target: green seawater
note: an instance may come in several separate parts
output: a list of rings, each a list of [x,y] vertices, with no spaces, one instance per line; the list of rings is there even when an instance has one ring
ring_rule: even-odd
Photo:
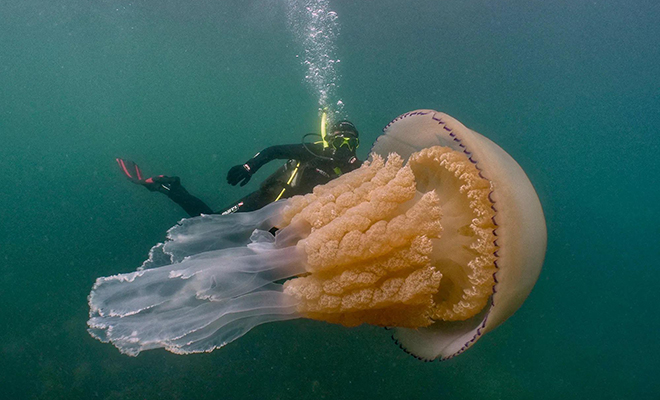
[[[361,158],[390,119],[410,110],[430,107],[447,113],[501,145],[522,165],[539,193],[548,222],[548,252],[540,280],[524,305],[513,317],[465,353],[446,362],[421,363],[395,346],[386,330],[370,326],[348,329],[313,321],[301,320],[261,325],[242,338],[209,354],[179,356],[156,349],[131,358],[89,336],[87,296],[96,277],[135,270],[170,226],[186,215],[165,197],[130,184],[119,172],[114,157],[135,159],[147,174],[178,175],[187,189],[216,209],[259,187],[257,176],[245,187],[230,187],[225,181],[226,171],[268,145],[298,142],[303,134],[318,129],[318,96],[304,80],[300,43],[287,26],[287,0],[126,1],[122,0],[25,0],[0,2],[0,395],[2,399],[660,399],[660,321],[657,310],[660,299],[660,161],[660,3],[656,0],[557,0],[329,1],[342,29],[336,41],[340,79],[337,94],[345,104],[344,112],[361,129]]]

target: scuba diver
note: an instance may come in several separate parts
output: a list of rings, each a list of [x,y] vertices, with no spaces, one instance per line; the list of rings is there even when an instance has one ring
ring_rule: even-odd
[[[262,166],[275,159],[288,161],[262,183],[258,189],[225,208],[215,212],[200,199],[190,194],[180,183],[180,178],[161,175],[144,179],[142,173],[134,162],[118,158],[117,161],[122,171],[131,182],[144,186],[149,190],[163,193],[180,206],[192,217],[202,214],[225,214],[257,210],[272,202],[297,195],[310,193],[316,185],[324,184],[337,177],[360,167],[362,162],[356,157],[355,152],[359,144],[359,134],[354,124],[345,120],[335,123],[326,135],[325,129],[326,123],[326,113],[322,116],[321,135],[311,133],[303,136],[302,143],[272,146],[263,150],[244,163],[231,168],[227,175],[227,182],[231,185],[244,186]],[[320,136],[321,141],[311,142],[305,141],[312,136]]]

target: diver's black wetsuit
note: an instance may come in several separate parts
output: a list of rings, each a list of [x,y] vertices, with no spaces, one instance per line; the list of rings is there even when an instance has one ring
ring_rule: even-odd
[[[173,182],[159,182],[157,178],[151,178],[162,185],[157,190],[166,194],[192,217],[202,214],[224,214],[257,210],[270,203],[283,198],[288,198],[296,195],[310,193],[315,186],[326,183],[342,174],[360,167],[361,161],[351,154],[343,157],[331,157],[333,153],[319,144],[295,144],[271,146],[258,153],[245,163],[250,176],[267,163],[276,159],[289,160],[261,184],[259,189],[251,193],[229,206],[214,212],[202,201],[189,193],[180,183],[178,178],[167,178]]]

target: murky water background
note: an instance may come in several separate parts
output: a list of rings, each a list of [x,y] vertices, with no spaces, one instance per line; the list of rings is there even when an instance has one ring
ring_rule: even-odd
[[[660,347],[657,311],[660,265],[659,168],[660,132],[660,5],[655,1],[406,1],[210,1],[25,1],[0,3],[0,220],[0,387],[6,399],[25,399],[352,398],[551,399],[560,398],[653,399],[660,397]],[[225,184],[226,171],[268,145],[298,142],[303,134],[317,130],[320,88],[334,78],[327,101],[356,123],[362,134],[361,158],[387,122],[402,113],[419,108],[441,109],[497,142],[520,162],[539,192],[548,223],[549,243],[545,266],[535,290],[519,312],[466,353],[447,362],[421,363],[395,347],[385,330],[369,326],[348,329],[312,321],[296,321],[260,326],[238,341],[212,353],[183,357],[155,350],[131,359],[86,333],[87,296],[95,277],[130,271],[140,265],[150,247],[163,239],[165,230],[186,215],[163,196],[131,185],[116,169],[115,156],[136,160],[148,174],[179,175],[187,189],[218,208],[258,186],[257,176],[243,189]],[[331,37],[332,54],[317,61],[336,68],[316,86],[306,77],[305,46],[289,21],[293,4],[322,3],[336,13],[337,35]]]

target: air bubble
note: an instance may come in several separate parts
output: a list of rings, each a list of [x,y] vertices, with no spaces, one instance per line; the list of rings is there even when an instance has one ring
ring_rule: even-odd
[[[329,9],[329,0],[289,0],[289,25],[291,29],[302,48],[303,53],[296,58],[301,59],[301,64],[306,68],[305,81],[318,97],[319,109],[328,111],[328,115],[336,115],[343,110],[344,103],[338,100],[337,92],[340,76],[335,66],[341,61],[335,55],[337,49],[336,42],[339,32],[338,16],[336,12]]]

